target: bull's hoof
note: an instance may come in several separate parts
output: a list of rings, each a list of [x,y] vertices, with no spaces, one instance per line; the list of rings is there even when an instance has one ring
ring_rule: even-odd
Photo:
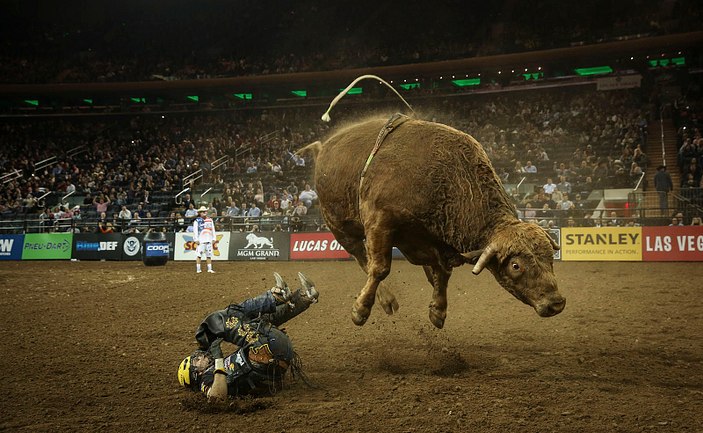
[[[359,308],[355,305],[352,309],[352,320],[356,326],[363,326],[366,322],[370,314],[370,309],[363,306]]]
[[[430,304],[429,314],[429,318],[432,324],[439,329],[443,328],[446,317],[446,310],[439,310],[434,306]]]
[[[391,291],[387,289],[381,290],[380,287],[376,294],[377,301],[382,307],[386,314],[391,315],[399,309],[399,305],[394,295]]]

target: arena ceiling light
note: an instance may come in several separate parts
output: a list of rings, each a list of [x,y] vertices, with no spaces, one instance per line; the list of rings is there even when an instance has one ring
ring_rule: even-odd
[[[648,63],[650,67],[654,67],[679,66],[685,66],[685,57],[677,57],[675,58],[668,58],[649,60]]]
[[[253,96],[252,93],[235,93],[231,95],[233,96],[233,97],[244,100],[251,100]]]
[[[408,83],[406,84],[402,84],[398,85],[403,89],[406,90],[417,89],[421,88],[421,84],[419,83]]]
[[[349,95],[354,95],[361,94],[363,93],[363,89],[360,87],[353,87],[346,93]],[[340,92],[346,90],[344,89],[339,89]]]
[[[452,80],[452,83],[458,87],[462,87],[475,86],[480,85],[482,79],[478,78],[471,78],[469,79],[458,79]]]
[[[193,102],[199,102],[199,96],[197,95],[192,95],[190,96],[186,96],[187,99]]]
[[[578,76],[583,76],[609,74],[613,72],[612,68],[608,66],[596,66],[598,67],[577,68],[574,70]]]
[[[291,93],[296,96],[301,97],[306,97],[307,95],[307,91],[305,90],[292,90]]]

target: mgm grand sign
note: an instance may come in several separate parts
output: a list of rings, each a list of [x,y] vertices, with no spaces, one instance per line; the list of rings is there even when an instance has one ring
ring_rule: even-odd
[[[289,245],[290,241],[288,233],[272,232],[254,232],[250,233],[232,233],[230,243],[230,249],[229,260],[259,260],[284,261],[289,259]]]

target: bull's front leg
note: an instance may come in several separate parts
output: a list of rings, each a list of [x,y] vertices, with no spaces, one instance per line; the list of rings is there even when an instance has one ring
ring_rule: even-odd
[[[433,299],[429,306],[429,316],[431,323],[439,329],[443,328],[446,317],[447,303],[446,290],[448,285],[448,281],[451,275],[451,268],[445,269],[440,266],[423,266],[426,275],[428,280],[433,287]]]
[[[390,230],[379,228],[374,230],[367,230],[366,247],[368,260],[367,267],[367,282],[355,301],[352,311],[352,319],[355,324],[360,326],[364,324],[367,320],[374,302],[377,290],[379,285],[390,273],[392,258],[392,250],[391,235]]]

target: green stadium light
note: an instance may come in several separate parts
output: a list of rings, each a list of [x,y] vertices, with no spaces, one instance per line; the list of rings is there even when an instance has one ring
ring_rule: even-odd
[[[187,96],[186,98],[191,101],[195,102],[199,102],[199,96],[195,95],[191,95],[193,96]]]
[[[296,96],[301,97],[306,97],[307,95],[307,91],[305,90],[292,90],[291,93]]]
[[[599,75],[604,74],[608,74],[613,72],[612,68],[608,66],[597,66],[599,67],[578,68],[574,70],[579,76]]]
[[[83,99],[83,102],[88,103],[86,104],[92,105],[93,103],[93,99]]]
[[[481,79],[479,78],[473,78],[471,79],[462,79],[452,80],[452,83],[458,87],[476,86],[481,84]]]
[[[532,73],[528,72],[527,73],[523,73],[522,75],[526,81],[531,79],[533,80],[537,80],[545,75],[541,72],[536,72]]]
[[[650,67],[654,68],[658,67],[677,66],[681,66],[685,65],[685,57],[677,57],[669,59],[667,58],[656,60],[649,60],[648,63]]]
[[[141,97],[142,98],[137,97],[133,97],[129,99],[135,103],[144,103],[145,105],[146,101],[145,98]]]
[[[250,93],[237,93],[233,94],[233,96],[239,99],[246,100],[251,100],[253,95]]]
[[[37,106],[39,105],[39,101],[37,100],[24,100],[24,102],[28,104],[33,106]]]
[[[359,87],[353,87],[346,93],[349,95],[354,95],[361,94],[363,93],[363,89]],[[339,89],[340,92],[344,90],[345,89]]]
[[[399,85],[402,89],[407,90],[415,89],[419,89],[421,88],[421,84],[419,83],[409,83],[405,84],[401,84]]]

